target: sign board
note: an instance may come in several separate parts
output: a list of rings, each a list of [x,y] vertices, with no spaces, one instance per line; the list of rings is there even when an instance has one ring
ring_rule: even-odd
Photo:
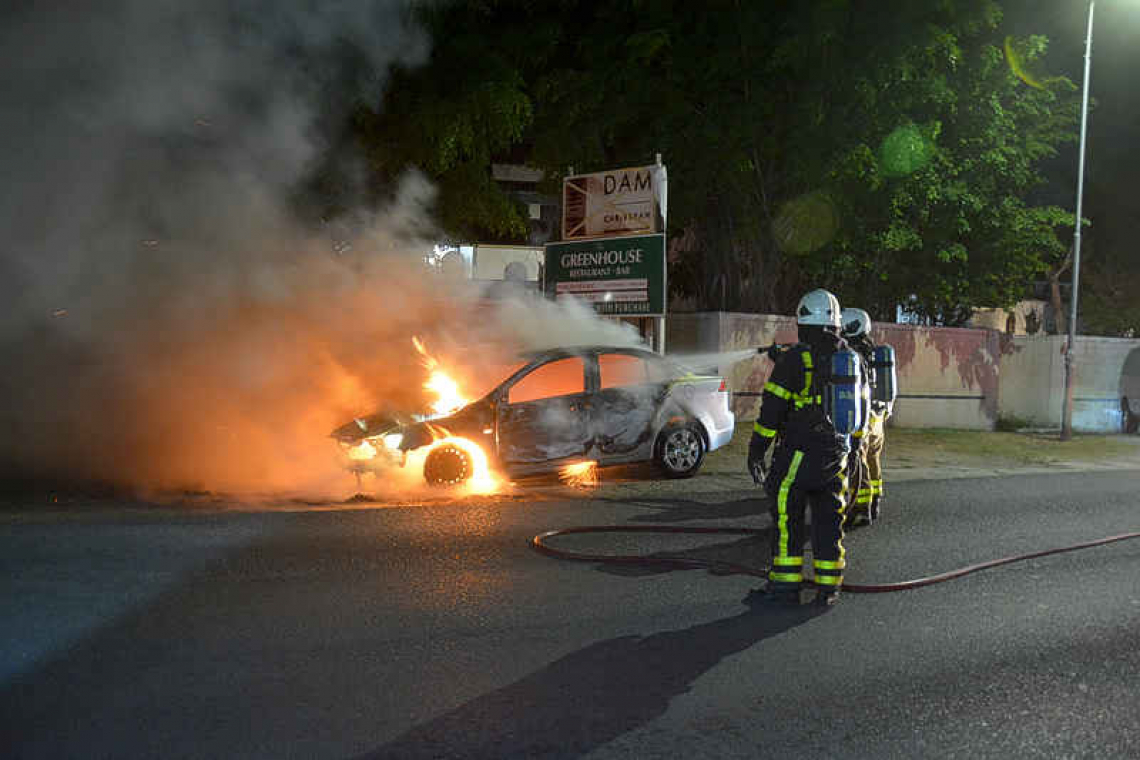
[[[664,316],[666,304],[666,268],[664,234],[652,234],[583,241],[569,241],[547,244],[545,248],[545,286],[547,296],[560,300],[575,298],[588,303],[598,315],[621,316]]]
[[[473,258],[473,278],[479,280],[511,280],[537,282],[540,278],[544,257],[543,247],[533,247],[478,244],[474,247]]]
[[[566,241],[582,239],[663,232],[666,212],[666,170],[662,164],[623,169],[566,177],[563,182],[562,240]]]

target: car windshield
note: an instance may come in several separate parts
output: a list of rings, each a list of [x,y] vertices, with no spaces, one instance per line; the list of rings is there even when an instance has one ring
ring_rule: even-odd
[[[472,400],[481,399],[516,372],[524,367],[528,362],[524,360],[517,360],[512,362],[499,362],[488,364],[479,364],[466,369],[464,375],[466,379],[464,387],[465,395]]]

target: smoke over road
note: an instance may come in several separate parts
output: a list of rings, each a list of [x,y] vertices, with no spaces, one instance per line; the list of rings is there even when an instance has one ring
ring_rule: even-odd
[[[554,306],[508,303],[487,311],[466,288],[425,275],[423,259],[435,234],[428,219],[434,190],[418,175],[405,176],[385,208],[362,208],[341,222],[352,231],[351,246],[338,245],[329,231],[296,219],[290,200],[324,145],[324,137],[355,99],[379,100],[388,63],[421,61],[427,48],[398,2],[177,2],[173,0],[119,0],[95,5],[24,3],[0,12],[0,37],[11,83],[0,96],[3,192],[0,196],[0,293],[6,305],[0,323],[0,461],[12,477],[92,479],[140,487],[260,491],[311,489],[344,480],[330,455],[327,432],[351,416],[379,405],[417,405],[423,401],[422,376],[410,338],[418,334],[446,347],[507,330],[521,346],[560,338],[634,340],[627,331]],[[345,76],[348,58],[363,75]],[[564,334],[542,329],[543,324],[560,324]]]

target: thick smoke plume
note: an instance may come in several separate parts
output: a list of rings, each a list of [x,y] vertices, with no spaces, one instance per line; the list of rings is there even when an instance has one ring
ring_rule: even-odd
[[[506,350],[545,343],[637,340],[629,332],[578,311],[535,301],[488,305],[460,283],[446,281],[424,267],[436,233],[427,221],[434,190],[416,174],[405,177],[384,209],[359,209],[335,234],[297,219],[290,200],[323,147],[324,136],[355,98],[378,101],[389,62],[414,63],[426,54],[424,38],[406,24],[403,5],[395,2],[178,2],[174,0],[122,0],[96,4],[26,4],[0,12],[9,86],[0,94],[0,135],[5,146],[0,199],[0,292],[6,305],[0,323],[0,357],[6,367],[0,390],[0,458],[10,477],[88,479],[139,487],[268,492],[348,486],[331,453],[328,431],[354,416],[380,407],[421,406],[423,374],[410,339],[417,334],[445,352],[493,338]]]

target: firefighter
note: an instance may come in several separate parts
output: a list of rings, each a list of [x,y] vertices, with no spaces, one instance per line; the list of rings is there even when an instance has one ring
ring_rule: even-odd
[[[796,310],[800,344],[778,355],[770,377],[763,390],[761,409],[749,444],[748,467],[756,483],[763,483],[769,495],[774,528],[772,540],[772,564],[766,586],[754,592],[766,600],[786,604],[799,604],[804,578],[805,508],[811,504],[811,541],[817,604],[831,605],[837,601],[846,562],[842,541],[845,506],[847,461],[850,445],[848,437],[837,432],[823,411],[824,384],[833,352],[847,347],[841,336],[840,306],[836,296],[820,288],[803,295]],[[769,470],[764,467],[765,455],[774,441],[775,445]]]
[[[860,481],[852,490],[855,497],[848,520],[853,526],[872,524],[880,518],[883,487],[881,457],[885,441],[884,424],[890,413],[890,405],[884,402],[871,400],[868,426],[858,446]],[[841,317],[844,337],[850,346],[861,355],[866,366],[871,366],[875,345],[870,338],[871,320],[867,312],[861,309],[849,308],[843,310]]]

